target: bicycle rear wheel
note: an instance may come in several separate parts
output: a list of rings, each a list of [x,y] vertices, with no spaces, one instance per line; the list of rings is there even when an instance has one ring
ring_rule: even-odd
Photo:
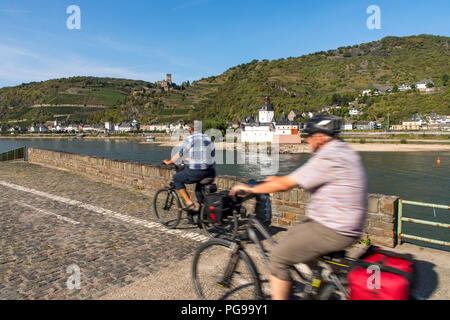
[[[158,190],[156,194],[155,194],[153,206],[154,212],[159,222],[168,228],[175,228],[178,224],[181,218],[182,211],[182,207],[178,196],[175,191],[169,188],[165,188]]]
[[[208,217],[207,211],[205,206],[203,205],[200,212],[200,222],[203,230],[206,235],[212,238],[219,238],[232,240],[237,236],[239,224],[238,226],[238,217],[236,213],[234,213],[224,218],[220,223],[211,221]]]
[[[244,250],[240,250],[233,254],[233,247],[236,243],[220,239],[213,239],[203,244],[196,250],[193,261],[192,270],[192,277],[196,293],[199,298],[205,300],[223,300],[227,299],[234,300],[259,300],[263,298],[260,280],[255,266],[253,262]],[[235,267],[231,269],[230,277],[226,283],[223,282],[226,269],[230,263]],[[235,258],[234,263],[230,262]]]

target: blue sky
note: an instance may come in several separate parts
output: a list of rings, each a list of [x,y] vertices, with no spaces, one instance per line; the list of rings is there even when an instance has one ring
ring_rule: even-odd
[[[17,85],[26,82],[73,76],[105,76],[154,81],[163,79],[166,73],[172,73],[174,82],[190,81],[219,74],[236,65],[256,59],[276,59],[377,40],[389,35],[398,36],[429,34],[449,36],[450,0],[419,1],[415,0],[336,0],[296,1],[248,0],[179,0],[165,1],[143,0],[114,1],[98,0],[22,0],[8,1],[0,0],[0,87]],[[69,30],[65,24],[70,15],[65,12],[69,5],[78,5],[81,11],[81,30]],[[381,29],[369,30],[365,24],[370,15],[365,10],[371,5],[379,5],[381,12]]]

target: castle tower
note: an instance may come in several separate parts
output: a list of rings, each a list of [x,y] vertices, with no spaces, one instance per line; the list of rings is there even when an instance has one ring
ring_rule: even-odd
[[[172,75],[170,74],[166,74],[166,81],[169,85],[172,84]]]
[[[270,103],[270,99],[268,96],[265,98],[265,102],[259,111],[259,122],[262,123],[271,123],[274,117],[274,109],[273,104]]]

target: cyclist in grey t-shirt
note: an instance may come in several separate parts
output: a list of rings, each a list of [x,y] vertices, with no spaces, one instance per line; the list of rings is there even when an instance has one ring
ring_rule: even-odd
[[[336,139],[341,127],[341,118],[329,115],[321,115],[311,118],[308,122],[303,132],[308,133],[306,140],[313,154],[307,163],[289,175],[278,177],[268,177],[264,183],[251,187],[240,184],[233,187],[230,193],[234,194],[240,190],[250,193],[270,193],[284,191],[297,187],[303,188],[311,193],[310,201],[307,206],[306,213],[310,221],[289,229],[288,234],[270,253],[270,283],[273,299],[288,299],[291,287],[290,266],[300,263],[307,263],[325,254],[345,249],[357,240],[361,233],[366,216],[367,204],[367,182],[366,175],[358,154],[345,143]]]

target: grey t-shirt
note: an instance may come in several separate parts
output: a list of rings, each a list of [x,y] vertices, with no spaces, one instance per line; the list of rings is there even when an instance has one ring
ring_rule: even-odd
[[[334,139],[322,146],[306,163],[291,174],[297,181],[299,186],[312,193],[306,209],[307,216],[319,222],[340,234],[355,237],[360,236],[365,222],[367,209],[367,181],[364,167],[358,154],[347,144],[339,140]]]

